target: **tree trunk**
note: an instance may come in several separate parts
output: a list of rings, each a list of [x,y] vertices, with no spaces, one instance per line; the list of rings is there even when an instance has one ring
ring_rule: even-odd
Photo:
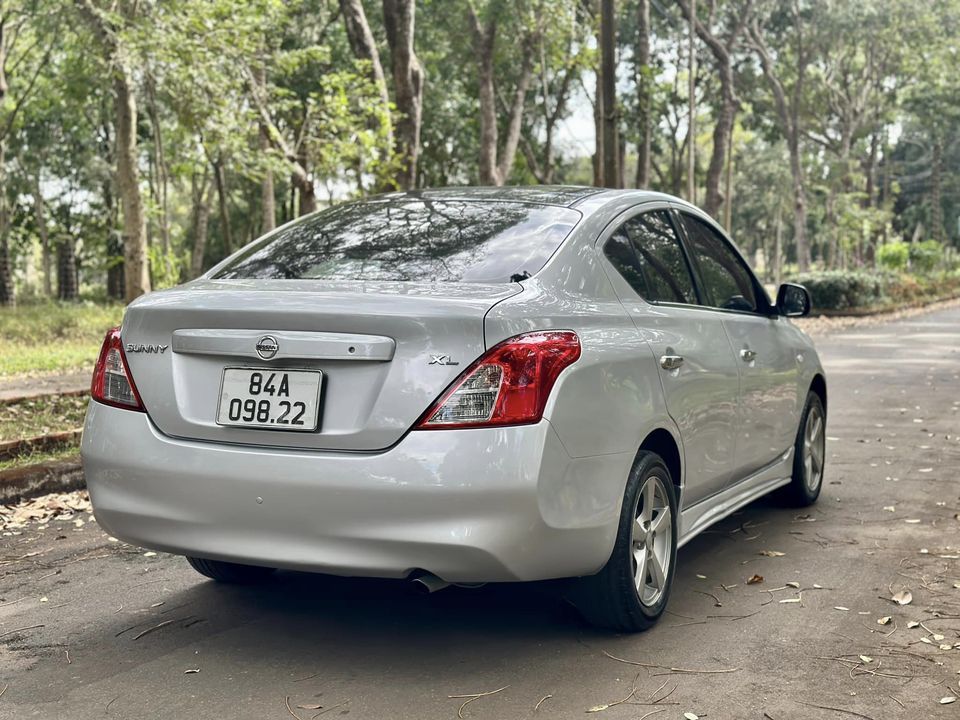
[[[695,27],[697,15],[696,0],[689,0],[689,44],[688,51],[689,55],[688,66],[689,77],[688,82],[688,138],[687,199],[692,203],[696,203],[696,99],[695,95],[697,64],[695,41]]]
[[[401,189],[407,190],[417,186],[417,168],[420,148],[423,84],[423,70],[414,50],[415,24],[415,0],[383,0],[384,21],[388,43],[390,47],[396,105],[400,115],[396,122],[396,151],[402,164],[397,176],[397,183]]]
[[[155,168],[156,186],[156,197],[160,211],[160,224],[161,246],[164,257],[170,252],[170,229],[168,199],[168,176],[155,90],[155,83],[152,77],[148,75],[146,84],[147,92],[147,107],[153,139],[153,160]]]
[[[194,188],[193,197],[193,246],[191,252],[190,277],[195,278],[202,274],[207,243],[211,199],[210,194],[211,188],[206,167],[198,185],[195,175],[193,181]]]
[[[267,168],[261,181],[261,204],[262,224],[261,231],[264,235],[276,228],[276,204],[273,171]],[[262,119],[258,122],[258,147],[262,156],[266,156],[270,149],[269,129]],[[266,71],[264,63],[259,63],[255,72],[255,77],[263,96],[266,96]]]
[[[930,218],[931,226],[931,235],[932,239],[942,242],[944,238],[942,194],[943,141],[939,132],[935,131],[933,141],[932,158],[930,203],[931,207]]]
[[[57,245],[57,256],[58,298],[63,301],[73,301],[78,299],[78,272],[76,254],[76,244],[68,225],[66,237]]]
[[[117,184],[123,211],[123,230],[125,290],[125,300],[129,302],[150,291],[148,260],[146,248],[146,224],[139,184],[139,173],[137,163],[137,109],[133,86],[133,79],[127,67],[120,67],[115,71],[114,88],[116,109]]]
[[[222,229],[225,256],[233,253],[233,241],[227,197],[226,179],[224,163],[221,155],[218,154],[217,158],[213,165],[214,175],[218,198],[219,212]]]
[[[9,246],[9,213],[7,203],[5,153],[5,147],[0,137],[0,306],[13,306],[15,301]],[[0,72],[0,79],[4,78]]]
[[[600,84],[603,101],[603,151],[601,155],[603,164],[603,186],[611,188],[619,187],[620,174],[618,169],[619,151],[618,124],[616,98],[616,20],[614,0],[601,0],[600,44],[601,58]]]
[[[637,34],[634,59],[635,67],[635,79],[637,95],[639,128],[638,153],[636,176],[636,188],[647,188],[650,182],[651,158],[652,71],[650,67],[650,0],[638,0],[637,25]]]
[[[299,202],[298,215],[303,216],[307,215],[316,211],[316,193],[314,183],[308,172],[309,165],[306,156],[301,156],[298,161],[292,180],[297,192]]]
[[[497,185],[497,158],[498,136],[494,81],[494,47],[496,35],[496,18],[492,17],[485,26],[481,26],[480,20],[472,6],[469,6],[475,60],[477,64],[480,137],[479,164],[479,179],[481,185]]]
[[[46,297],[52,297],[51,254],[49,231],[46,220],[46,212],[45,201],[42,195],[39,171],[34,179],[33,193],[34,197],[34,216],[41,242],[41,267],[43,279],[43,290]]]

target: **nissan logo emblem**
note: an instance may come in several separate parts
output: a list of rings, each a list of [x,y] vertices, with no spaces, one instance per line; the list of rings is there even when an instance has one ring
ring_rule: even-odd
[[[266,360],[274,357],[277,353],[279,349],[278,341],[272,336],[268,335],[260,338],[256,344],[256,350],[260,357]]]

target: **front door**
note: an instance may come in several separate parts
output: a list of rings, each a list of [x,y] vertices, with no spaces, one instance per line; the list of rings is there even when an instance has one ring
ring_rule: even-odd
[[[617,272],[611,275],[621,301],[657,357],[666,405],[681,434],[686,481],[683,492],[683,505],[688,507],[724,489],[729,483],[734,469],[735,443],[738,430],[738,411],[739,377],[737,363],[725,331],[721,314],[698,307],[699,299],[688,260],[677,236],[669,210],[664,206],[620,219],[611,234],[602,239],[604,256]]]

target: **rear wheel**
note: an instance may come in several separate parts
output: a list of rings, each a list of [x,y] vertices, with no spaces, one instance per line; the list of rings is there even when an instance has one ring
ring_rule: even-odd
[[[191,557],[186,557],[188,562],[194,570],[207,577],[220,582],[232,584],[256,584],[266,580],[274,573],[274,568],[255,566]]]
[[[654,453],[641,451],[636,458],[627,484],[616,542],[610,558],[604,568],[596,575],[579,579],[575,594],[575,604],[587,620],[596,625],[626,632],[638,632],[652,627],[663,613],[668,601],[673,579],[677,547],[677,498],[671,475],[662,459]]]
[[[821,490],[825,465],[826,415],[821,398],[811,390],[808,395],[799,426],[795,445],[792,481],[785,489],[786,498],[792,504],[799,507],[811,505],[817,500]]]

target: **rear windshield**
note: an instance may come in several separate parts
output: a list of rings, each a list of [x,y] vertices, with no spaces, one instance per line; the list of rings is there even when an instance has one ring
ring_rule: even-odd
[[[279,231],[265,242],[256,243],[236,256],[215,274],[214,278],[311,279],[391,281],[501,283],[518,281],[538,273],[581,217],[579,212],[566,208],[506,202],[437,201],[420,198],[400,200],[346,203],[318,213]]]

